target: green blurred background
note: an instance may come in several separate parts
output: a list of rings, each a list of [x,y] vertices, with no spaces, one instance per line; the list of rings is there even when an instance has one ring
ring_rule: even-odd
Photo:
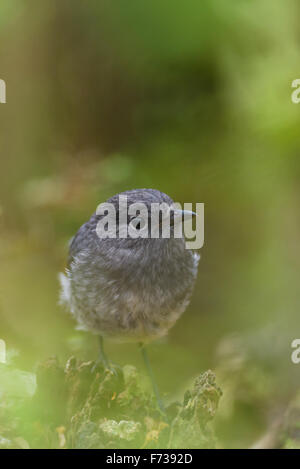
[[[196,374],[208,368],[214,369],[224,392],[217,423],[220,445],[230,447],[247,446],[261,435],[273,417],[297,391],[300,379],[300,368],[290,362],[291,341],[300,335],[299,295],[300,107],[291,102],[291,81],[300,76],[300,6],[298,1],[246,0],[131,1],[27,0],[2,0],[0,7],[0,76],[7,84],[7,104],[0,106],[0,337],[5,340],[19,367],[31,370],[40,359],[56,354],[62,362],[72,354],[84,359],[93,359],[97,353],[95,336],[75,331],[73,322],[58,306],[58,272],[64,269],[68,240],[101,202],[115,193],[132,188],[150,187],[164,191],[178,202],[205,202],[205,244],[202,250],[198,279],[191,304],[164,342],[150,346],[150,355],[161,390],[170,398],[179,395]],[[116,363],[143,366],[135,345],[106,344],[109,354]]]

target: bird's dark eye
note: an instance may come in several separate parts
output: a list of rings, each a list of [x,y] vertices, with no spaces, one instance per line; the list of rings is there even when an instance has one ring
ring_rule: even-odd
[[[146,223],[144,219],[140,217],[135,217],[131,219],[131,224],[135,229],[140,230],[144,228]]]

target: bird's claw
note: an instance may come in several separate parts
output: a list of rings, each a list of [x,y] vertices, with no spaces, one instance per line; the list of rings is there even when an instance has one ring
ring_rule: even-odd
[[[117,378],[121,377],[122,371],[121,367],[110,362],[101,360],[99,358],[93,365],[91,369],[91,373],[102,372],[109,373]]]

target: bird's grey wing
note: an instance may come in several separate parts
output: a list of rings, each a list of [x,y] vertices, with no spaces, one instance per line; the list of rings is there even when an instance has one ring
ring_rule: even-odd
[[[95,220],[91,220],[81,226],[81,227],[73,238],[72,237],[69,243],[69,250],[66,269],[65,273],[59,273],[59,280],[61,285],[60,302],[61,304],[65,304],[72,309],[71,302],[71,269],[72,263],[81,252],[88,249],[95,241]]]
[[[73,238],[69,241],[69,251],[67,263],[67,268],[69,268],[74,259],[79,253],[92,247],[98,241],[95,229],[96,229],[97,220],[96,216],[92,216],[90,220],[81,226],[80,228]]]

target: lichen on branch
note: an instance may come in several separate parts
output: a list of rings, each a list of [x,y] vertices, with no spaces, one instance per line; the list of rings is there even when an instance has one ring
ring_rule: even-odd
[[[215,381],[215,375],[210,371],[201,374],[195,381],[192,389],[186,391],[182,403],[174,402],[167,406],[166,416],[161,413],[153,396],[144,386],[142,377],[135,367],[129,365],[119,368],[105,369],[101,366],[95,367],[95,362],[80,362],[72,356],[63,368],[55,357],[39,365],[36,375],[36,390],[33,396],[28,395],[16,400],[13,405],[9,405],[9,396],[5,406],[3,400],[0,410],[6,426],[0,427],[0,446],[5,447],[56,448],[112,448],[116,449],[133,448],[215,448],[215,439],[210,424],[217,410],[221,392]]]

